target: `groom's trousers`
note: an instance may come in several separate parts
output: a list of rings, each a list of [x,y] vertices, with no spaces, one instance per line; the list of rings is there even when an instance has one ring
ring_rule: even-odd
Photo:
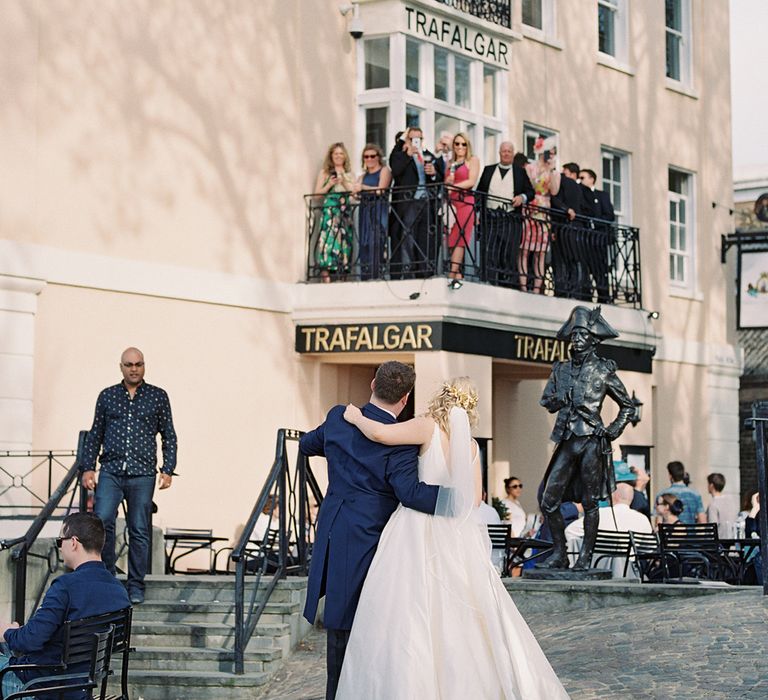
[[[336,695],[337,688],[344,659],[345,652],[350,635],[350,630],[330,629],[327,629],[327,673],[326,700],[334,700]]]

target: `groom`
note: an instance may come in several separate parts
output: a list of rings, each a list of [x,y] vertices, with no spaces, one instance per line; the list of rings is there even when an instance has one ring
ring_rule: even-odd
[[[419,482],[417,472],[418,446],[388,446],[372,442],[343,418],[345,407],[338,405],[330,410],[324,423],[301,438],[300,449],[306,456],[325,456],[328,463],[328,489],[320,509],[309,575],[305,618],[314,625],[320,597],[325,596],[324,626],[327,630],[327,677],[326,700],[334,700],[353,620],[363,584],[384,527],[399,503],[410,508],[430,514],[434,513],[440,487]],[[406,404],[415,382],[415,371],[409,366],[393,360],[379,366],[371,385],[371,401],[362,408],[364,416],[382,423],[394,423]]]

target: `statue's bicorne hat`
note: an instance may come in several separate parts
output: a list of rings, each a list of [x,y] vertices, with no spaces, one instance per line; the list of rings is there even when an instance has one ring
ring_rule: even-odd
[[[577,306],[573,308],[568,319],[560,329],[557,334],[557,339],[568,339],[575,328],[583,328],[587,330],[594,336],[600,340],[619,337],[619,333],[611,327],[601,314],[601,308],[598,304],[594,309],[590,309],[584,306]]]

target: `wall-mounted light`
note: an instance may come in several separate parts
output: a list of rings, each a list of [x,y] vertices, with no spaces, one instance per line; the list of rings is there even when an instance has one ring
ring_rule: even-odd
[[[459,279],[452,279],[448,284],[449,289],[453,290],[457,290],[461,288],[463,286],[463,282]]]
[[[354,39],[358,39],[362,37],[364,33],[364,29],[362,21],[359,16],[359,5],[356,3],[346,3],[339,6],[340,13],[345,17],[352,13],[352,18],[349,23],[348,28],[349,33]]]
[[[660,318],[660,312],[656,311],[652,311],[648,312],[647,317],[650,320],[656,320]]]

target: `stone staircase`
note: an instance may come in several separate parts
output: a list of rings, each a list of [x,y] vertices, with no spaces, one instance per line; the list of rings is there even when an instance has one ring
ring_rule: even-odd
[[[173,576],[147,576],[146,603],[134,607],[132,645],[136,650],[130,655],[129,674],[131,700],[230,700],[258,697],[258,687],[266,682],[311,628],[301,616],[306,594],[306,578],[289,578],[279,582],[246,649],[244,675],[234,675],[234,576],[192,576],[177,575]],[[113,666],[118,676],[120,663],[115,660]],[[246,588],[246,602],[252,589]]]

